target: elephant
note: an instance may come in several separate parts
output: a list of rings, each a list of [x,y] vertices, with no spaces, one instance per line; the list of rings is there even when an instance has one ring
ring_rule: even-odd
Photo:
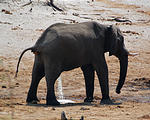
[[[37,89],[40,81],[44,76],[46,79],[47,90],[46,103],[48,105],[60,105],[56,98],[55,93],[54,86],[55,82],[60,75],[64,71],[68,71],[80,67],[83,72],[84,78],[85,79],[86,97],[83,102],[93,102],[94,83],[95,71],[96,71],[99,80],[102,96],[100,104],[111,104],[113,103],[109,95],[108,70],[107,64],[105,58],[105,53],[109,51],[109,56],[115,55],[119,59],[120,63],[120,77],[116,89],[116,93],[120,93],[122,87],[125,81],[127,72],[128,64],[128,57],[130,54],[126,48],[124,42],[124,38],[119,28],[113,25],[105,25],[92,21],[90,22],[86,22],[70,24],[60,23],[56,23],[47,28],[42,34],[40,38],[36,41],[35,45],[31,47],[24,50],[21,54],[19,58],[17,66],[16,75],[17,76],[19,65],[22,57],[25,52],[29,50],[35,54],[35,58],[32,73],[32,79],[30,87],[28,93],[26,101],[27,103],[38,102],[37,93]]]

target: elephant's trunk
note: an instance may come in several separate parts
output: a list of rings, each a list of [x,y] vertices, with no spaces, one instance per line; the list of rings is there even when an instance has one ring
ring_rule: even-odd
[[[116,93],[118,93],[119,94],[122,87],[123,87],[125,80],[127,72],[128,64],[128,55],[124,55],[126,56],[119,57],[120,63],[120,78],[116,89]]]

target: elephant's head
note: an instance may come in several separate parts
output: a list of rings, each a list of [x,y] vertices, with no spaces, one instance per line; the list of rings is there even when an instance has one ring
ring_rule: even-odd
[[[105,51],[109,52],[110,57],[112,55],[114,55],[119,59],[120,63],[120,76],[118,84],[116,89],[116,93],[118,93],[119,95],[121,88],[122,88],[125,81],[126,76],[127,72],[128,64],[128,57],[129,53],[125,47],[124,42],[124,38],[119,28],[118,28],[114,26],[108,26],[106,32],[106,38],[105,47]]]

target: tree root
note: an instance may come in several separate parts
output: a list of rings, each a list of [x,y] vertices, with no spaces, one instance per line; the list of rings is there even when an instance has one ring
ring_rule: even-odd
[[[112,19],[115,20],[117,22],[132,22],[129,20],[116,18]]]
[[[21,6],[22,7],[24,7],[28,5],[32,4],[32,1],[29,2]]]
[[[60,11],[64,11],[53,4],[55,3],[52,3],[55,1],[51,0],[48,2],[47,1],[47,5],[51,6],[55,12],[56,10]]]

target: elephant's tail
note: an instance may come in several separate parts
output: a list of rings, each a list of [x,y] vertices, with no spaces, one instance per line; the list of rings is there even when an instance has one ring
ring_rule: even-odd
[[[17,69],[16,72],[15,77],[17,77],[17,75],[19,67],[20,62],[22,57],[26,51],[31,50],[33,53],[34,47],[30,47],[30,48],[25,49],[21,54],[18,61],[17,65]]]

